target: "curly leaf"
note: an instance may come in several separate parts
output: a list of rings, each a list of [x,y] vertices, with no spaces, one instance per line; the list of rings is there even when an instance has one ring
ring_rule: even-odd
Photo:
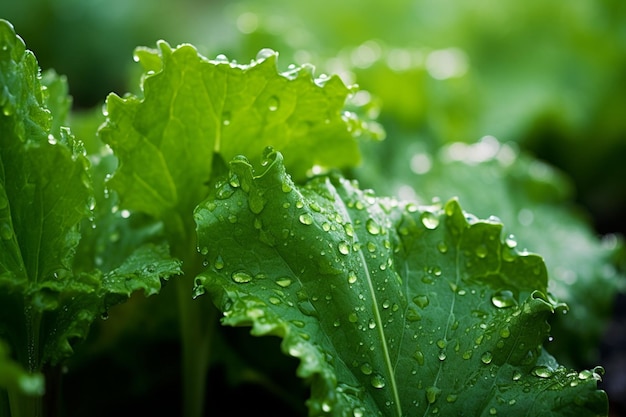
[[[576,307],[569,316],[556,315],[551,321],[554,339],[549,348],[561,361],[576,365],[595,363],[599,358],[598,346],[607,326],[617,295],[626,289],[626,277],[619,269],[619,254],[624,248],[623,238],[613,235],[599,238],[591,226],[587,214],[574,204],[572,184],[566,176],[552,167],[489,136],[473,144],[455,143],[445,146],[437,153],[427,153],[419,149],[420,145],[407,143],[396,148],[404,150],[367,165],[370,171],[360,171],[367,176],[368,184],[376,189],[390,189],[418,201],[431,201],[433,196],[445,200],[454,197],[459,198],[466,210],[485,218],[495,215],[506,225],[507,240],[510,245],[540,253],[544,259],[550,276],[549,291],[559,300]]]
[[[206,256],[207,269],[196,278],[196,296],[208,291],[224,314],[223,323],[234,326],[249,325],[255,335],[279,335],[284,352],[301,360],[298,375],[311,381],[312,395],[308,403],[311,415],[455,415],[560,416],[607,415],[607,398],[596,386],[602,370],[575,372],[558,365],[540,346],[549,334],[548,317],[566,309],[547,296],[547,272],[540,256],[518,252],[501,241],[502,224],[476,219],[464,213],[455,199],[443,206],[420,207],[379,197],[338,176],[319,177],[297,188],[285,172],[281,153],[267,152],[260,175],[243,156],[231,161],[231,175],[195,212],[201,252]]]
[[[80,224],[92,216],[93,195],[87,160],[81,143],[75,139],[67,127],[63,126],[69,98],[63,98],[64,83],[49,72],[46,84],[53,87],[52,95],[43,87],[37,62],[8,22],[0,20],[0,151],[0,337],[6,341],[15,355],[15,360],[29,372],[40,371],[47,364],[56,364],[71,353],[71,345],[87,336],[88,326],[110,306],[130,296],[131,292],[140,289],[151,295],[159,289],[162,279],[179,272],[178,263],[169,257],[167,248],[147,246],[139,248],[127,261],[112,271],[77,272],[73,270],[75,254],[81,237]],[[154,264],[155,271],[141,269]]]
[[[356,138],[368,127],[351,113],[341,111],[350,91],[338,77],[313,78],[311,66],[299,67],[279,74],[276,67],[277,52],[263,49],[249,65],[238,65],[222,57],[210,60],[200,55],[192,45],[182,45],[173,49],[165,41],[159,41],[159,51],[143,48],[137,49],[135,57],[144,66],[143,97],[109,95],[107,102],[107,122],[100,132],[104,141],[111,146],[120,160],[120,166],[111,181],[111,187],[118,191],[125,207],[152,215],[158,219],[166,219],[173,228],[208,194],[206,183],[213,173],[213,154],[219,154],[226,161],[241,153],[259,154],[266,145],[280,147],[290,157],[292,170],[300,179],[315,166],[328,167],[343,167],[356,165],[360,159]]]

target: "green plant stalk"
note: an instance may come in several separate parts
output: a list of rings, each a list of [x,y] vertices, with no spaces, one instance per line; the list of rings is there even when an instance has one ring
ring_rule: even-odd
[[[24,310],[25,318],[25,322],[27,326],[27,342],[26,363],[23,364],[29,372],[41,371],[41,369],[37,369],[40,365],[39,350],[40,352],[40,333],[42,316],[42,312],[32,312],[32,307],[25,305]],[[17,391],[9,390],[9,398],[11,413],[11,417],[40,417],[44,415],[43,396],[33,396],[25,395]]]
[[[183,415],[191,417],[197,417],[202,416],[205,400],[206,375],[210,356],[217,311],[207,298],[196,300],[191,299],[189,280],[181,279],[176,284],[178,299],[179,317],[181,329],[182,361]]]
[[[43,416],[42,397],[25,395],[12,389],[7,389],[8,393],[10,414],[8,417],[39,417]]]
[[[174,284],[176,288],[178,305],[181,344],[182,402],[182,415],[189,417],[202,417],[206,398],[206,376],[211,352],[211,348],[217,320],[217,310],[208,297],[193,299],[192,295],[193,279],[202,269],[202,257],[196,249],[195,226],[192,222],[185,222],[185,226],[177,228],[180,232],[173,234],[180,237],[173,241],[189,243],[174,247],[173,255],[183,261],[183,275],[176,280]]]

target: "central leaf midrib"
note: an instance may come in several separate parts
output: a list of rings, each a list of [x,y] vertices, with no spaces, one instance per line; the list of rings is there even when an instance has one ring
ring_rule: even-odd
[[[387,372],[391,379],[390,384],[393,398],[396,405],[396,410],[399,417],[403,415],[402,410],[395,372],[389,352],[386,336],[383,330],[383,324],[372,279],[361,244],[358,245],[358,253],[360,261],[363,266],[363,271],[366,278],[373,305],[374,316],[376,324],[376,328],[379,335],[384,355]],[[336,197],[335,199],[338,203],[338,207],[347,220],[353,224],[350,214],[343,200],[337,191],[335,187],[332,187]],[[358,233],[355,233],[354,237],[355,243],[360,243]]]
[[[454,313],[455,306],[456,302],[456,292],[453,292],[450,308],[448,315],[445,329],[443,337],[447,348],[448,336],[448,331],[450,327],[450,320]],[[460,280],[460,268],[459,270],[460,262],[460,239],[457,243],[455,249],[456,254],[455,255],[455,283],[458,287]],[[436,376],[433,381],[433,386],[436,387],[442,372],[444,364],[444,361],[440,361]],[[426,416],[430,410],[431,404],[429,403],[423,415]]]

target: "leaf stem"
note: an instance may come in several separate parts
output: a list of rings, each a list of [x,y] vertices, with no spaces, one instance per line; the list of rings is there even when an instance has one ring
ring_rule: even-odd
[[[183,415],[187,417],[202,417],[206,396],[206,377],[211,351],[211,347],[216,326],[217,310],[208,297],[203,297],[193,300],[192,295],[192,281],[202,268],[202,258],[196,250],[194,241],[193,247],[189,249],[180,257],[183,261],[183,275],[175,281],[178,303],[181,338],[182,383]]]

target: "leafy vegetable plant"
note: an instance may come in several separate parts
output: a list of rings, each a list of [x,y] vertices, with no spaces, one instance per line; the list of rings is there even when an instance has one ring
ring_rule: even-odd
[[[94,320],[141,289],[147,295],[157,294],[168,277],[176,290],[176,307],[164,302],[162,309],[176,309],[181,331],[184,416],[200,416],[211,403],[204,386],[218,315],[225,326],[249,326],[254,336],[279,336],[283,353],[300,361],[296,374],[310,385],[309,414],[342,416],[489,415],[607,416],[607,394],[596,388],[604,369],[576,371],[560,365],[542,346],[550,335],[549,318],[566,313],[569,307],[549,294],[547,269],[541,256],[520,251],[503,236],[503,224],[493,219],[481,220],[463,210],[461,200],[423,206],[362,188],[346,171],[360,163],[359,137],[382,138],[381,126],[368,118],[367,103],[351,101],[352,91],[336,76],[315,76],[311,65],[277,71],[276,52],[263,49],[250,64],[240,65],[222,56],[207,60],[191,44],[175,47],[160,41],[157,50],[138,48],[135,57],[144,69],[139,95],[109,95],[99,136],[106,145],[90,155],[64,124],[70,103],[62,79],[51,73],[41,76],[35,59],[7,21],[0,22],[1,133],[0,268],[0,415],[25,416],[46,414],[40,397]]]

